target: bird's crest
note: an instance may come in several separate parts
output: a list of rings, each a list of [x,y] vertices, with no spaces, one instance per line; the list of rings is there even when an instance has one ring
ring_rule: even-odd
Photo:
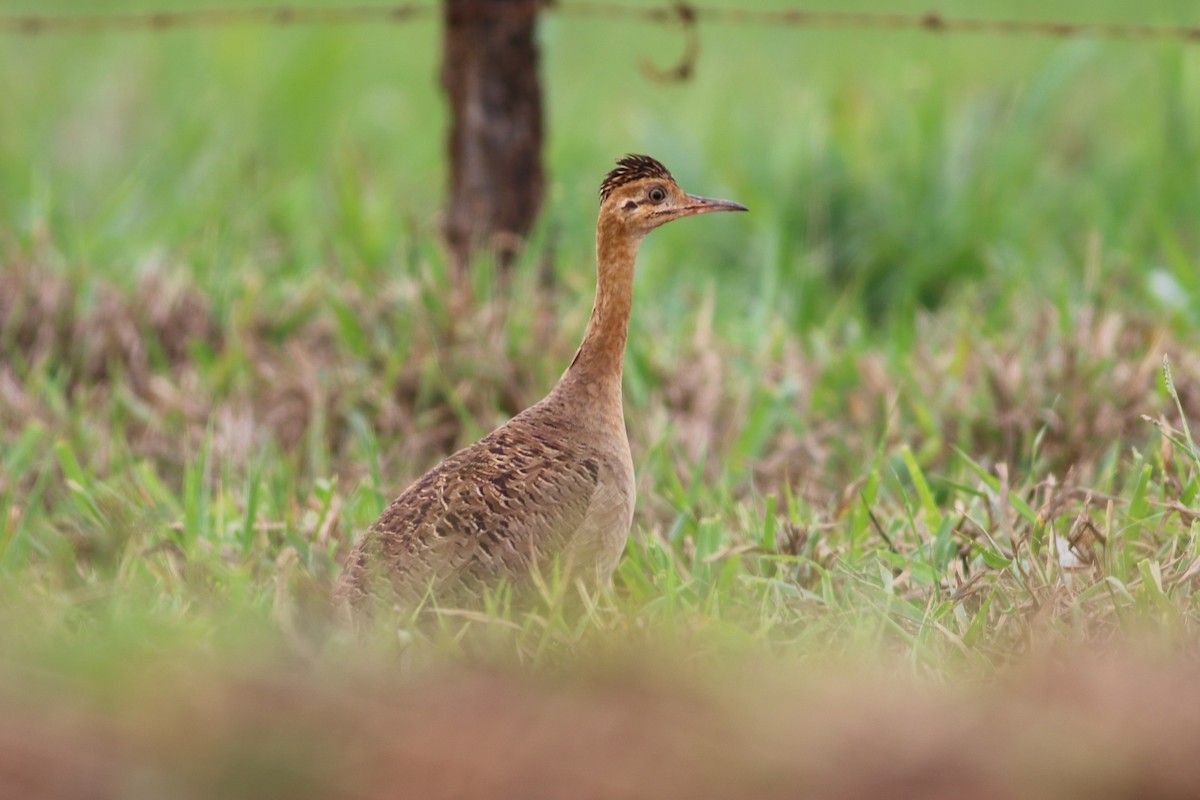
[[[649,178],[655,178],[673,181],[673,177],[667,168],[657,160],[647,155],[629,154],[617,161],[617,167],[608,173],[600,188],[600,199],[602,204],[615,188],[639,180]]]

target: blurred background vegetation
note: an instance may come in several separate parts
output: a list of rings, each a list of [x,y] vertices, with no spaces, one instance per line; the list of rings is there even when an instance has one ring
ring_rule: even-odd
[[[1115,281],[1157,312],[1194,315],[1196,182],[1187,166],[1197,158],[1194,50],[1176,43],[1069,41],[1011,36],[706,25],[695,80],[674,86],[644,80],[638,61],[670,65],[683,47],[677,30],[644,24],[544,13],[542,29],[553,185],[545,223],[547,231],[587,233],[594,213],[596,175],[627,148],[658,152],[684,180],[742,196],[756,211],[747,225],[687,227],[647,254],[642,293],[675,304],[680,296],[713,283],[722,293],[721,319],[738,320],[772,297],[771,313],[798,331],[826,323],[830,306],[849,302],[874,324],[941,301],[970,281],[996,287],[1029,286],[1040,296],[1080,295],[1090,236],[1100,236],[1094,287]],[[128,282],[148,260],[183,262],[202,285],[236,286],[255,273],[274,293],[335,264],[344,281],[410,273],[413,240],[432,230],[441,197],[444,112],[436,87],[438,32],[435,16],[398,24],[324,28],[236,27],[231,29],[6,38],[4,71],[2,210],[18,242],[28,246],[43,232],[69,265]],[[1045,18],[1187,23],[1187,3],[1063,3],[1041,9]],[[590,236],[555,234],[555,267],[590,292]],[[961,16],[1013,16],[1011,3],[975,2],[954,9]],[[79,11],[71,2],[10,2],[4,10]],[[686,279],[674,268],[682,242],[696,241]],[[105,10],[148,9],[147,3],[113,2]],[[152,8],[197,8],[203,3],[169,2]],[[920,4],[889,3],[888,9],[921,11]]]

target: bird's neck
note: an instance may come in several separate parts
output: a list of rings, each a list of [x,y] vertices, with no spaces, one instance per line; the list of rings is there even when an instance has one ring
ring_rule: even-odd
[[[640,239],[618,226],[602,219],[597,228],[597,289],[594,307],[581,345],[571,365],[560,381],[562,389],[593,397],[596,401],[614,405],[620,413],[622,369],[632,303],[632,293],[635,263]]]

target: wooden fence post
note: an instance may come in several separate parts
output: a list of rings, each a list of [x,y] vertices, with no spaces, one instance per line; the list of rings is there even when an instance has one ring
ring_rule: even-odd
[[[502,278],[506,282],[512,263],[541,208],[544,192],[542,103],[535,29],[540,0],[444,0],[444,43],[441,81],[449,104],[450,124],[448,139],[450,192],[443,225],[452,271],[459,291],[466,288],[471,257],[482,249],[495,253]]]

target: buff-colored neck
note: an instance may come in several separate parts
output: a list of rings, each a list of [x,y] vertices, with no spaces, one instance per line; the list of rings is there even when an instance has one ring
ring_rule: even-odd
[[[597,228],[597,289],[594,307],[581,345],[570,367],[559,382],[559,390],[580,393],[597,401],[614,405],[620,414],[622,369],[632,303],[632,293],[635,263],[641,236],[630,234],[623,226],[602,217]]]

